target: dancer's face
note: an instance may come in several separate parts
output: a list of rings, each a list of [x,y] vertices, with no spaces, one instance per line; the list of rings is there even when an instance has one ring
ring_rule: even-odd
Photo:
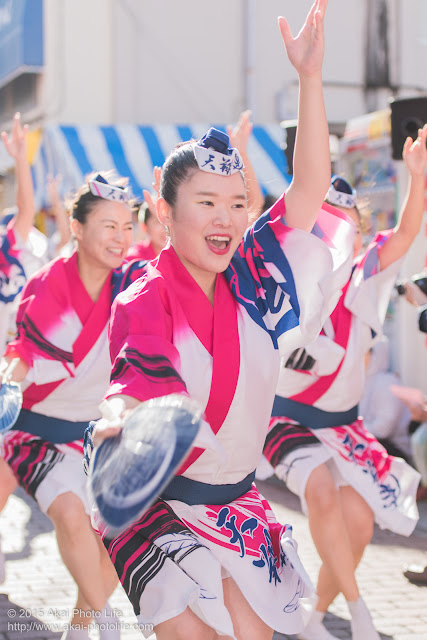
[[[159,207],[161,222],[168,226],[172,244],[178,256],[190,273],[206,293],[205,285],[209,287],[218,273],[225,271],[241,240],[248,223],[247,201],[244,182],[240,172],[227,176],[213,174],[197,169],[188,180],[179,186],[175,206],[171,207],[163,200]]]
[[[109,270],[117,268],[121,265],[132,242],[133,236],[132,214],[127,205],[123,203],[102,199],[95,204],[87,216],[86,222],[82,224],[76,220],[72,220],[72,228],[78,244],[79,257],[86,260],[95,266],[104,267]]]

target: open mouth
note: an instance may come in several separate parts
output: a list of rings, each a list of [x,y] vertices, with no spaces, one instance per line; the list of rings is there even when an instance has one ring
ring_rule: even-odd
[[[206,241],[210,249],[215,253],[219,254],[223,254],[227,253],[231,240],[230,236],[216,235],[212,235],[207,237],[206,236]]]
[[[110,248],[107,250],[115,256],[118,257],[122,257],[124,252],[123,253],[123,249],[115,248]]]

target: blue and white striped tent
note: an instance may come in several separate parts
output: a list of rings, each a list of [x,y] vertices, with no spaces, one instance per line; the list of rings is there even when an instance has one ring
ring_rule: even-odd
[[[74,192],[84,182],[84,176],[92,171],[113,169],[120,175],[128,177],[135,197],[142,199],[142,188],[151,189],[154,165],[161,166],[171,149],[181,141],[201,137],[211,125],[204,124],[192,125],[174,125],[142,126],[125,124],[112,126],[86,125],[70,126],[55,124],[47,124],[43,126],[41,146],[32,166],[37,209],[46,204],[46,183],[47,175],[62,175],[62,191],[64,195]],[[284,139],[284,133],[279,124],[267,126],[255,126],[248,145],[248,153],[263,191],[279,197],[289,183],[290,178],[286,173],[286,160],[281,146]],[[214,125],[223,130],[222,126]]]

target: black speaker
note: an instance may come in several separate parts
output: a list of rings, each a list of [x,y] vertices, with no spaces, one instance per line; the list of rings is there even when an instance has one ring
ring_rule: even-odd
[[[427,120],[427,96],[422,96],[413,98],[401,98],[390,101],[391,109],[391,128],[392,156],[394,160],[402,160],[403,144],[409,135],[414,141],[418,135],[418,129],[423,127]]]
[[[295,142],[297,127],[297,120],[290,120],[288,121],[283,121],[281,124],[282,128],[285,130],[286,134],[285,142],[283,146],[285,155],[287,162],[287,172],[289,175],[293,175],[293,157]]]

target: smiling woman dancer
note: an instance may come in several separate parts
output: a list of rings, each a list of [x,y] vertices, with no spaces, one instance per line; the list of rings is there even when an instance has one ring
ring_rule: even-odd
[[[312,340],[339,297],[339,290],[348,277],[354,228],[340,212],[319,212],[330,178],[328,131],[322,95],[323,23],[327,0],[316,0],[298,37],[294,39],[284,18],[278,20],[288,55],[300,78],[299,130],[295,148],[294,179],[285,195],[245,233],[248,219],[242,164],[237,150],[228,148],[228,136],[212,129],[202,140],[185,143],[174,150],[164,164],[157,208],[159,219],[170,231],[170,244],[147,268],[147,275],[119,296],[113,309],[110,330],[110,350],[114,366],[107,396],[111,411],[121,420],[127,411],[147,399],[179,392],[197,401],[225,454],[195,447],[160,499],[127,530],[113,539],[95,511],[94,519],[141,625],[152,623],[158,640],[235,638],[241,640],[268,640],[275,629],[292,634],[304,626],[300,598],[308,593],[289,558],[290,527],[278,525],[268,504],[253,485],[254,470],[260,458],[279,369],[279,349],[288,354],[294,346]],[[120,432],[120,427],[105,419],[93,429],[95,445]],[[342,253],[324,233],[329,222],[344,242]],[[310,232],[317,219],[316,234]]]
[[[354,248],[355,262],[351,277],[343,290],[339,303],[323,328],[322,335],[307,348],[295,352],[283,363],[264,453],[275,473],[300,499],[308,518],[313,539],[323,563],[318,576],[318,605],[307,627],[299,637],[303,640],[334,640],[321,621],[325,612],[340,591],[344,594],[350,611],[353,640],[380,640],[359,591],[355,571],[372,536],[374,520],[382,527],[403,535],[411,535],[418,518],[415,495],[420,476],[401,459],[392,457],[364,427],[357,406],[362,394],[365,374],[365,356],[381,333],[389,299],[402,259],[419,231],[424,209],[424,177],[427,158],[426,142],[427,124],[413,144],[409,137],[404,146],[403,157],[410,174],[409,189],[396,228],[377,234],[365,252],[359,255],[362,245],[359,215],[356,204],[356,193],[345,179],[334,176],[326,199],[352,217],[358,228]]]
[[[24,288],[17,318],[18,332],[16,339],[10,343],[0,365],[3,370],[14,357],[20,360],[12,375],[16,381],[22,381],[23,395],[23,409],[13,429],[4,435],[2,445],[3,458],[8,464],[8,483],[0,483],[0,501],[2,506],[18,484],[24,487],[53,522],[62,558],[78,586],[78,597],[72,622],[74,626],[63,635],[69,640],[89,638],[87,628],[90,609],[98,611],[96,622],[113,622],[106,600],[117,584],[117,576],[99,537],[93,532],[88,515],[82,459],[82,437],[89,420],[100,417],[98,406],[109,383],[109,365],[107,331],[112,299],[115,293],[122,288],[127,277],[138,277],[142,264],[136,262],[120,268],[132,240],[132,219],[123,180],[107,182],[105,176],[91,176],[74,201],[71,212],[71,227],[78,247],[70,258],[57,258],[30,278]],[[101,631],[101,640],[119,638],[119,628],[114,628]]]

